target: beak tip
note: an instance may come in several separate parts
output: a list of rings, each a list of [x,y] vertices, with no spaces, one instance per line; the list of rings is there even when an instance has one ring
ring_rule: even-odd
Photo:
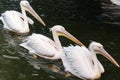
[[[39,22],[45,27],[47,25],[42,21]]]
[[[118,64],[117,63],[117,67],[120,68],[120,65]]]
[[[45,27],[46,27],[46,24],[42,25]]]

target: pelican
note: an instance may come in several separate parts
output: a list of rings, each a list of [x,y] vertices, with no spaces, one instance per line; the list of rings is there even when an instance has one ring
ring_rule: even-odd
[[[19,45],[25,48],[31,53],[44,58],[46,59],[57,60],[55,59],[60,59],[60,56],[59,56],[62,52],[63,54],[63,50],[60,42],[58,36],[63,36],[68,38],[73,41],[79,45],[81,45],[81,43],[76,38],[66,31],[64,27],[60,25],[56,25],[54,26],[49,30],[52,31],[54,41],[47,37],[43,35],[34,33],[30,36],[27,36],[29,37],[25,39],[23,43],[22,43]]]
[[[61,54],[60,56],[64,66],[66,72],[70,74],[70,73],[78,77],[79,78],[87,80],[90,79],[88,80],[99,79],[101,77],[101,73],[105,72],[104,71],[104,69],[102,65],[98,59],[97,58],[96,54],[100,54],[104,56],[114,64],[118,67],[120,67],[116,61],[107,53],[103,47],[103,45],[97,42],[93,42],[89,45],[89,49],[87,49],[84,45],[78,46],[79,45],[66,47],[62,48],[64,49],[64,54]]]
[[[34,10],[31,6],[27,0],[22,0],[20,3],[20,5],[22,13],[21,13],[17,11],[12,10],[8,11],[6,11],[3,13],[2,13],[0,18],[4,25],[3,28],[13,32],[20,33],[28,33],[30,30],[28,24],[28,23],[33,24],[34,23],[33,20],[26,16],[26,11],[27,11],[35,17],[41,24],[45,26],[45,23],[44,22]]]
[[[114,4],[120,6],[120,0],[109,0]]]

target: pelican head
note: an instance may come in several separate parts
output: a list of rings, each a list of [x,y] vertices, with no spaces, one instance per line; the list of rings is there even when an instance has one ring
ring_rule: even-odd
[[[71,40],[77,44],[81,46],[83,46],[83,44],[81,42],[68,32],[67,32],[63,26],[59,25],[57,25],[53,26],[50,30],[50,31],[57,33],[58,36],[63,36]]]
[[[44,22],[35,11],[31,6],[27,0],[22,0],[20,3],[21,8],[22,10],[26,10],[27,11],[35,17],[42,25],[46,26]]]
[[[89,45],[89,49],[95,53],[100,54],[107,58],[109,60],[115,65],[118,67],[120,67],[118,63],[116,62],[114,58],[111,58],[113,57],[109,55],[107,51],[103,48],[103,45],[97,42],[91,42],[90,47]]]

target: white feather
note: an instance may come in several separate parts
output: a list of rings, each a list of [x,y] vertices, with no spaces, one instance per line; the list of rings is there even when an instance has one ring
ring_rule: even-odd
[[[61,53],[61,57],[64,67],[65,67],[65,71],[71,72],[74,76],[75,75],[80,78],[84,79],[84,77],[88,77],[90,80],[92,77],[93,76],[91,67],[88,67],[92,64],[90,64],[91,60],[89,63],[88,58],[89,58],[91,57],[87,55],[90,54],[92,54],[85,48],[87,47],[83,46],[82,47],[75,45],[77,46],[74,46],[64,47],[64,52],[66,53],[62,54]],[[85,53],[83,53],[84,50]],[[88,52],[85,52],[86,51]]]
[[[1,19],[3,23],[3,26],[4,28],[14,32],[17,32],[22,33],[26,31],[29,32],[29,28],[25,28],[24,23],[23,24],[24,20],[23,15],[19,12],[12,10],[8,11],[5,11],[3,14],[2,12]],[[33,20],[28,17],[27,18],[28,22],[31,24],[35,23],[34,22]]]
[[[120,6],[120,0],[109,0],[114,4]]]
[[[20,44],[21,46],[29,50],[29,51],[34,53],[38,55],[39,56],[49,56],[47,57],[51,56],[51,57],[55,55],[57,53],[58,53],[55,43],[52,41],[54,40],[52,40],[47,37],[40,34],[37,34],[33,33],[32,35],[27,38],[24,42],[25,43]],[[43,46],[46,45],[48,46]]]

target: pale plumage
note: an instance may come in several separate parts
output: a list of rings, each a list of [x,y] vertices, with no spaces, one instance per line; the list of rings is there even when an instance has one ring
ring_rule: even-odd
[[[61,54],[61,58],[64,66],[65,67],[65,71],[69,72],[78,77],[82,79],[97,79],[101,77],[101,73],[105,72],[104,71],[104,69],[102,65],[97,58],[96,54],[98,54],[98,53],[103,55],[107,58],[114,64],[119,67],[118,63],[106,52],[101,44],[96,42],[92,42],[89,47],[89,49],[88,49],[84,46],[73,46],[65,47],[64,50],[64,54]]]
[[[24,25],[24,20],[22,19],[24,19],[22,14],[16,11],[12,10],[8,11],[6,11],[2,14],[1,19],[4,25],[3,24],[3,28],[7,29],[11,31],[15,30],[13,31],[21,33],[24,32],[29,32],[29,28],[27,26],[27,29]],[[33,24],[34,24],[33,20],[27,17],[27,19],[28,23]],[[18,26],[17,24],[18,22]]]
[[[120,6],[120,0],[109,0],[114,4]]]
[[[34,33],[25,40],[24,41],[22,44],[19,45],[27,49],[28,51],[29,49],[29,53],[33,53],[41,57],[53,57],[57,52],[59,55],[59,50],[57,48],[55,43],[54,42],[54,41],[47,37],[40,34],[38,34]]]
[[[3,28],[8,29],[6,30],[12,31],[18,33],[26,33],[30,31],[28,23],[33,24],[34,23],[33,20],[32,20],[28,17],[26,16],[26,12],[24,11],[27,11],[31,13],[37,20],[45,26],[45,24],[39,16],[33,9],[30,5],[28,1],[24,0],[20,2],[20,6],[21,6],[22,13],[12,10],[8,11],[6,11],[3,13],[2,13],[0,18],[4,25],[3,24]]]
[[[41,57],[48,59],[54,59],[52,60],[56,59],[60,59],[60,56],[58,56],[62,53],[63,53],[62,47],[58,37],[59,35],[64,36],[70,39],[76,43],[79,44],[81,44],[78,40],[65,30],[64,27],[60,26],[61,25],[57,25],[55,26],[50,29],[52,32],[54,41],[51,39],[45,36],[40,34],[36,34],[34,33],[30,36],[21,44],[19,45],[27,49],[27,51],[28,49],[30,53],[33,53]]]

